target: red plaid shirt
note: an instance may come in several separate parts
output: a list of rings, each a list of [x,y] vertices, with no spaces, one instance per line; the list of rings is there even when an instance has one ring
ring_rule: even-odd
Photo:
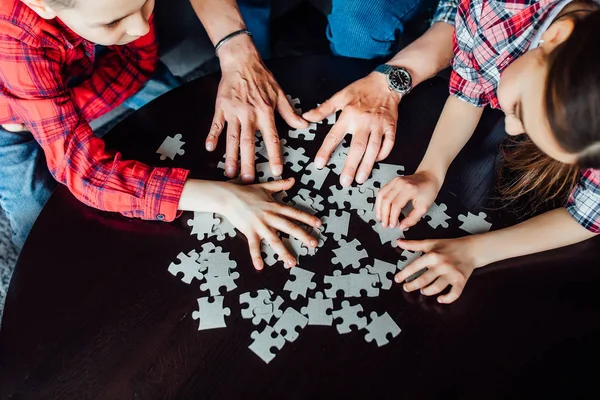
[[[154,168],[135,161],[123,160],[119,153],[107,151],[102,140],[94,136],[88,122],[109,111],[137,92],[154,72],[158,58],[153,26],[147,35],[125,46],[112,46],[108,54],[94,64],[94,44],[77,35],[57,19],[47,20],[41,18],[19,0],[2,0],[0,7],[0,124],[24,123],[44,150],[49,168],[56,180],[66,185],[77,198],[86,204],[103,210],[119,212],[127,216],[170,221],[176,217],[179,200],[188,171],[170,168]],[[85,76],[84,82],[72,89],[67,86],[70,78]]]

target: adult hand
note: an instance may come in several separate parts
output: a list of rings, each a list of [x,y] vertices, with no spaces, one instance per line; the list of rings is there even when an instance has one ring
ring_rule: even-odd
[[[312,122],[317,122],[342,109],[340,117],[331,129],[318,152],[315,161],[318,168],[322,168],[326,165],[334,150],[348,132],[353,135],[349,152],[340,177],[340,183],[344,186],[350,186],[354,179],[359,183],[363,183],[368,179],[375,162],[385,159],[391,151],[394,145],[398,115],[398,105],[401,99],[399,94],[390,90],[385,75],[375,72],[357,81],[342,90],[318,107],[304,114],[305,119]]]
[[[402,221],[399,228],[404,231],[417,223],[429,209],[437,196],[443,181],[430,172],[423,171],[407,176],[400,176],[395,178],[389,182],[377,193],[375,207],[377,220],[381,221],[383,227],[396,227],[402,210],[411,200],[414,209]]]
[[[227,121],[227,130],[225,175],[232,178],[237,176],[239,155],[241,159],[241,177],[243,182],[250,183],[254,181],[255,173],[255,131],[260,130],[267,149],[271,172],[276,176],[281,176],[283,169],[280,145],[274,118],[275,108],[287,123],[294,128],[308,127],[308,123],[299,116],[288,102],[283,91],[264,64],[255,50],[247,52],[234,52],[233,48],[223,47],[218,51],[221,62],[222,76],[218,90],[213,121],[206,142],[206,149],[211,152],[215,149],[219,138]]]
[[[225,183],[225,189],[228,193],[223,197],[224,201],[222,213],[228,220],[246,236],[253,264],[257,270],[261,270],[264,264],[261,255],[261,240],[264,239],[277,253],[288,268],[296,264],[296,260],[277,235],[276,231],[284,232],[300,240],[307,246],[314,248],[318,245],[317,240],[295,222],[300,222],[318,228],[322,225],[321,221],[316,217],[288,206],[283,205],[275,201],[272,196],[274,193],[289,189],[294,185],[294,178],[246,186],[230,183]]]
[[[420,289],[422,295],[431,296],[439,294],[451,285],[450,292],[437,298],[437,302],[448,304],[458,299],[474,269],[478,267],[475,254],[478,248],[475,235],[456,239],[429,240],[415,241],[399,240],[398,244],[401,248],[411,251],[419,251],[427,253],[415,260],[401,271],[395,275],[395,281],[400,284],[413,274],[427,267],[426,272],[412,282],[404,283],[403,287],[405,291],[409,292]]]

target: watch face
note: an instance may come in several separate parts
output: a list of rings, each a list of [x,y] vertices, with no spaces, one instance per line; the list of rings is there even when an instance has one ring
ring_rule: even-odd
[[[409,91],[412,85],[412,79],[409,73],[405,69],[401,68],[396,68],[389,73],[388,78],[389,82],[393,89],[399,92],[404,93]]]

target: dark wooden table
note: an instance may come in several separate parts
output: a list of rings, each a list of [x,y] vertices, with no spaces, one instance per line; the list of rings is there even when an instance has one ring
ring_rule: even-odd
[[[201,294],[197,284],[186,285],[166,271],[179,252],[201,247],[186,225],[187,215],[171,224],[133,220],[85,207],[61,187],[52,197],[35,226],[23,250],[10,286],[0,336],[0,399],[58,399],[259,398],[296,399],[319,398],[444,398],[455,399],[596,397],[600,330],[600,299],[597,288],[600,283],[600,241],[593,240],[563,249],[503,262],[475,272],[458,302],[443,306],[417,293],[406,294],[396,285],[376,298],[358,299],[368,313],[387,311],[402,328],[402,333],[388,345],[380,348],[364,341],[364,331],[341,335],[332,327],[306,327],[294,343],[288,343],[270,364],[265,364],[248,349],[254,324],[240,318],[239,293],[266,287],[280,293],[289,273],[282,268],[270,268],[259,274],[252,269],[242,235],[222,242],[238,264],[238,290],[226,296],[225,304],[233,310],[226,329],[199,332],[191,315]],[[194,177],[223,179],[215,167],[224,149],[210,155],[204,150],[203,141],[210,125],[219,76],[208,76],[179,89],[150,104],[119,125],[106,139],[109,147],[121,150],[124,156],[157,165],[176,165],[192,169]],[[305,108],[312,107],[373,68],[371,63],[353,60],[316,57],[271,62],[270,66],[285,91],[300,98]],[[401,103],[397,145],[387,162],[402,164],[409,173],[418,166],[447,95],[447,83],[436,78],[420,86]],[[432,231],[424,221],[406,234],[410,239],[461,235],[455,216],[466,211],[453,195],[451,177],[441,196],[453,217],[449,229]],[[390,246],[381,246],[378,237],[354,215],[349,236],[359,238],[372,256],[394,262],[399,256]],[[186,154],[173,161],[160,162],[155,152],[166,135],[184,134]],[[302,259],[301,267],[327,275],[333,268],[327,256],[335,241],[331,238],[315,257]],[[477,150],[476,138],[452,166],[455,176]],[[302,145],[312,157],[320,144],[315,142],[289,141],[293,146]],[[491,129],[499,115],[487,113],[479,131]],[[278,119],[279,131],[285,136],[286,125]],[[495,226],[502,226],[506,220],[496,216]],[[303,301],[287,303],[299,308]],[[331,185],[338,177],[330,176]]]

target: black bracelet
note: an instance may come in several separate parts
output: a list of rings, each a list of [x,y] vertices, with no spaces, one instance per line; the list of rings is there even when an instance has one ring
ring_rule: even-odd
[[[227,35],[216,44],[215,48],[215,52],[218,58],[218,51],[220,47],[228,41],[237,36],[241,34],[245,34],[251,37],[252,37],[252,35],[250,31],[246,29],[243,29],[236,31]]]

